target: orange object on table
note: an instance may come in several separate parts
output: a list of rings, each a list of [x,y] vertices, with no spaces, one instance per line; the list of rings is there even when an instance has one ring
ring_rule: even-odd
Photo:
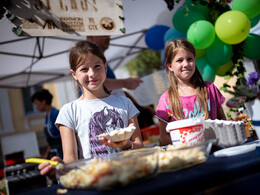
[[[143,141],[148,140],[149,140],[149,137],[155,136],[159,136],[159,125],[154,125],[149,127],[143,128],[142,127],[141,132],[143,140]]]

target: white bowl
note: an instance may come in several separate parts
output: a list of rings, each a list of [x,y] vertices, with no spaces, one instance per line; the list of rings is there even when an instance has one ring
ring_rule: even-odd
[[[108,140],[112,140],[113,142],[117,142],[125,140],[130,139],[132,135],[136,128],[135,126],[129,126],[129,127],[118,130],[115,130],[108,133],[104,133],[97,136],[100,138],[100,137],[104,137]]]

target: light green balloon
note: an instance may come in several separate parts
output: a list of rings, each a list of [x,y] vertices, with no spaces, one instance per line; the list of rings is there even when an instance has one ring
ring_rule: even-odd
[[[184,7],[180,7],[174,14],[172,20],[173,25],[176,30],[182,33],[186,34],[188,29],[193,22],[200,20],[205,20],[206,18],[199,12],[195,10],[189,10],[189,11]]]
[[[194,22],[189,28],[187,32],[187,39],[193,44],[195,48],[200,49],[204,49],[210,46],[213,42],[215,38],[215,30],[213,25],[209,22],[205,20],[201,20]]]
[[[220,40],[224,42],[224,43],[233,44],[237,44],[245,40],[249,33],[250,29],[250,22],[247,16],[243,13],[239,11],[227,11],[220,15],[216,21],[215,25],[215,29],[216,33]]]
[[[233,0],[232,5],[232,10],[235,10],[243,12],[249,18],[253,18],[260,14],[260,1],[258,0]]]

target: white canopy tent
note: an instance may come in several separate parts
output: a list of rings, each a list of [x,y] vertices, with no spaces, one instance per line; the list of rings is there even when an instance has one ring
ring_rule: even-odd
[[[12,24],[4,17],[0,22],[0,65],[1,69],[0,74],[0,87],[5,88],[18,88],[42,84],[48,82],[71,78],[69,73],[68,54],[69,48],[73,45],[76,40],[87,38],[82,36],[66,37],[17,37],[11,32]],[[144,39],[145,30],[157,24],[166,25],[172,28],[172,18],[174,10],[170,11],[169,10],[164,0],[122,0],[124,11],[126,34],[122,36],[111,36],[111,42],[110,47],[105,54],[111,67],[115,70],[119,67],[124,65],[144,49],[147,49]],[[181,5],[179,4],[175,4],[175,10]]]
[[[82,36],[66,37],[17,37],[11,32],[12,25],[5,17],[0,20],[0,54],[0,88],[18,88],[42,84],[48,82],[57,81],[71,78],[69,71],[68,54],[69,48],[73,45],[76,40],[87,38]],[[175,4],[174,9],[170,11],[169,10],[165,1],[163,0],[122,0],[124,11],[126,34],[122,36],[111,36],[111,42],[110,47],[105,54],[108,60],[109,65],[115,70],[123,66],[140,52],[147,47],[144,40],[145,31],[155,25],[164,25],[172,27],[172,17],[174,12],[183,4],[184,0],[181,0],[179,4]],[[253,33],[260,35],[260,23],[250,30]],[[121,73],[116,77],[121,78]]]

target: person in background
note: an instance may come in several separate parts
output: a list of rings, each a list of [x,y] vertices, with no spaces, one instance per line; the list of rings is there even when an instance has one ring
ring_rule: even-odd
[[[140,112],[140,114],[138,116],[138,121],[140,129],[152,126],[153,125],[155,125],[153,118],[156,113],[155,114],[154,105],[140,106],[136,101],[129,93],[125,92],[126,97],[127,97],[132,100],[132,101],[137,108]]]
[[[168,90],[162,94],[159,100],[156,115],[162,119],[169,122],[188,118],[201,117],[205,119],[226,119],[222,106],[225,100],[223,96],[214,84],[208,81],[203,81],[202,77],[195,63],[195,48],[191,43],[184,39],[176,39],[178,40],[171,41],[167,44],[165,49],[166,71],[171,84]],[[160,120],[160,145],[166,145],[171,144],[170,134],[166,130],[166,123]]]
[[[62,146],[60,133],[59,131],[55,125],[55,122],[59,112],[59,110],[52,106],[52,102],[53,96],[48,90],[44,89],[38,91],[32,95],[31,100],[35,105],[37,109],[41,112],[46,112],[44,128],[44,133],[48,143],[48,147],[46,152],[45,153],[44,158],[50,158],[54,156],[58,156],[63,159],[63,155]]]
[[[121,79],[117,79],[113,71],[110,67],[108,63],[107,66],[107,78],[105,82],[105,85],[110,92],[111,90],[111,94],[116,95],[125,95],[122,89],[123,88],[130,89],[128,90],[133,90],[137,88],[143,81],[139,78],[131,78]],[[87,36],[87,40],[96,44],[100,47],[104,54],[107,49],[108,49],[110,42],[110,36]]]
[[[67,163],[75,161],[79,159],[88,158],[92,158],[124,150],[142,148],[143,146],[140,130],[137,117],[139,112],[130,99],[124,96],[118,96],[110,95],[104,84],[106,77],[106,72],[107,66],[106,59],[103,53],[97,45],[88,41],[78,41],[70,51],[69,59],[72,76],[81,88],[82,94],[78,99],[66,104],[61,108],[55,124],[59,129],[61,134],[63,149],[63,160],[58,157],[53,157],[51,160]],[[98,135],[119,129],[124,128],[130,126],[135,126],[136,128],[130,139],[117,142],[103,138],[105,137],[98,138]],[[47,162],[38,165],[41,175],[48,175],[51,179],[55,174],[55,167]]]

